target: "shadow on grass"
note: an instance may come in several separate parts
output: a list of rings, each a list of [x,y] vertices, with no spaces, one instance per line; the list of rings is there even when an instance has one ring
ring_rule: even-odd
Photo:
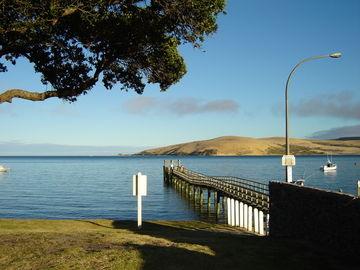
[[[267,237],[227,232],[215,232],[200,223],[198,228],[192,223],[176,223],[176,226],[159,224],[154,222],[144,222],[142,230],[138,230],[136,222],[132,221],[113,221],[112,226],[117,229],[124,229],[129,230],[141,235],[145,235],[168,240],[173,242],[167,246],[128,244],[128,246],[140,251],[144,262],[143,269],[253,269],[354,269],[346,262],[342,262],[320,249],[299,241],[278,240]]]
[[[109,228],[111,229],[115,227],[108,226],[101,224],[100,224],[97,222],[96,222],[89,220],[74,220],[82,223],[86,223],[97,226],[104,228]]]
[[[160,246],[145,244],[147,245],[129,244],[125,247],[132,248],[138,250],[141,254],[144,263],[141,269],[152,269],[172,270],[185,269],[225,269],[222,264],[221,267],[216,264],[216,258],[212,256],[203,253],[190,250],[183,248],[173,247],[175,246],[161,247]],[[230,267],[229,269],[236,269]]]

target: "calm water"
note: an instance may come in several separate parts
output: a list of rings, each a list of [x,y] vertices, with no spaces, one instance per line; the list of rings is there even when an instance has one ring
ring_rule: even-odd
[[[174,159],[174,157],[0,157],[0,164],[11,168],[10,173],[0,173],[0,218],[12,218],[89,219],[101,218],[112,219],[136,219],[136,201],[132,194],[132,175],[140,171],[148,176],[148,196],[144,197],[143,210],[144,219],[152,220],[159,219],[184,220],[204,218],[204,214],[197,211],[173,189],[163,185],[162,166],[164,159]],[[231,175],[267,182],[271,180],[282,180],[284,176],[284,170],[280,163],[280,157],[179,157],[184,165],[189,168],[210,175]],[[333,190],[341,190],[348,193],[356,194],[356,184],[360,176],[360,156],[348,156],[334,157],[334,161],[339,165],[336,174],[325,174],[318,169],[326,161],[326,157],[297,157],[297,165],[294,169],[295,179],[306,177],[305,185]]]

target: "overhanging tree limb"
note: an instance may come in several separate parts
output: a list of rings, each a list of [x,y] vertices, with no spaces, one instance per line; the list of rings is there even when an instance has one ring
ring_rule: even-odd
[[[37,1],[25,0],[0,0],[0,73],[8,71],[7,64],[16,65],[18,58],[26,58],[33,66],[35,71],[40,73],[42,83],[51,85],[57,91],[41,92],[32,92],[21,89],[12,89],[0,94],[0,103],[11,102],[13,98],[21,98],[36,101],[40,101],[52,97],[57,97],[71,102],[76,101],[77,97],[90,91],[100,79],[105,88],[112,89],[117,83],[125,90],[134,90],[141,95],[147,83],[158,84],[163,92],[179,81],[186,72],[186,66],[178,48],[181,44],[189,43],[196,47],[209,35],[217,30],[216,16],[224,10],[225,0],[114,0],[64,0],[60,1],[48,0]]]
[[[41,101],[54,97],[58,97],[58,95],[57,91],[53,90],[54,91],[38,92],[33,92],[20,89],[10,89],[0,94],[0,104],[6,102],[11,103],[13,98],[19,98],[34,101]]]

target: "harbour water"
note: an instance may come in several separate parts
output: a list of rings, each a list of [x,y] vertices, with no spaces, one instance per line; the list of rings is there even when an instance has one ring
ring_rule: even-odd
[[[164,159],[180,159],[187,168],[209,175],[226,176],[224,175],[236,176],[266,183],[271,180],[284,181],[284,169],[281,165],[281,157],[176,157],[172,156],[150,157],[133,157],[0,157],[0,164],[12,169],[7,173],[0,173],[0,218],[35,218],[58,219],[136,219],[136,200],[132,195],[132,175],[140,171],[148,176],[148,196],[143,198],[143,218],[149,220],[184,220],[207,219],[206,214],[184,200],[173,188],[165,186],[163,182],[162,167]],[[318,168],[326,162],[326,156],[302,156],[297,158],[294,170],[294,179],[306,178],[305,185],[319,188],[356,194],[357,190],[356,184],[360,177],[360,156],[335,156],[334,161],[338,166],[338,170],[333,173],[324,173]]]

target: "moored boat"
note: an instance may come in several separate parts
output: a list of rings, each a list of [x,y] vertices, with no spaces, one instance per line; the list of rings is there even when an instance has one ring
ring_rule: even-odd
[[[328,157],[327,161],[328,162],[324,165],[320,167],[321,170],[325,172],[331,171],[335,171],[337,170],[337,166],[336,164],[332,162],[332,158],[331,161]]]
[[[5,167],[1,165],[0,166],[0,173],[4,172],[8,172],[9,170],[10,169]]]

